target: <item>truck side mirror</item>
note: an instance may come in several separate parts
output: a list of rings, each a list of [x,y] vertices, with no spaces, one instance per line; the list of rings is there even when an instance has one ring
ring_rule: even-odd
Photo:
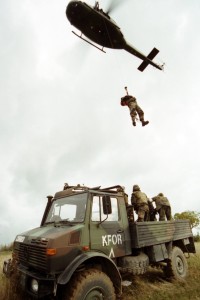
[[[112,213],[112,209],[110,196],[106,195],[104,195],[102,199],[103,201],[103,212],[106,216],[107,215]]]

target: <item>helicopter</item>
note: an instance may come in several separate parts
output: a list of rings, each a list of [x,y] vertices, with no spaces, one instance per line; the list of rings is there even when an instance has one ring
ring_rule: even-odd
[[[106,12],[99,8],[99,2],[96,1],[94,7],[91,6],[84,2],[76,0],[71,0],[68,4],[66,10],[66,15],[70,23],[79,30],[80,30],[81,34],[79,35],[73,31],[72,32],[77,36],[88,43],[95,47],[104,52],[104,48],[118,49],[122,49],[141,59],[142,63],[139,65],[138,70],[142,72],[149,64],[160,70],[163,70],[164,65],[160,65],[152,61],[155,56],[159,53],[159,49],[153,48],[152,50],[147,56],[142,53],[126,41],[119,27],[115,22],[109,15],[110,9]],[[93,43],[95,43],[103,47],[101,48]],[[86,37],[82,37],[83,34]],[[84,38],[87,37],[88,39]]]

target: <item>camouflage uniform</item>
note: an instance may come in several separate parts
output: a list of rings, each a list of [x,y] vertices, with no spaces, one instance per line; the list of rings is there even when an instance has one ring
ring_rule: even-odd
[[[138,215],[137,223],[138,222],[142,222],[148,220],[148,214],[149,210],[148,199],[145,193],[144,193],[140,191],[140,187],[138,185],[134,185],[133,188],[133,192],[131,198],[131,202],[134,207],[134,209]]]
[[[149,123],[149,121],[144,121],[144,113],[142,109],[141,109],[137,103],[136,98],[132,96],[128,95],[127,95],[121,98],[121,105],[124,106],[128,106],[130,111],[130,113],[132,120],[133,126],[136,126],[137,113],[138,115],[143,127]]]
[[[149,213],[148,216],[148,221],[157,221],[156,216],[157,212],[152,203],[148,198]]]
[[[171,220],[172,219],[171,212],[171,207],[168,199],[162,194],[164,193],[159,193],[158,195],[152,198],[152,201],[154,201],[156,205],[156,210],[158,211],[159,215],[159,221],[165,221],[165,216],[167,220]]]
[[[122,194],[123,194],[126,207],[127,214],[129,222],[134,222],[134,218],[133,209],[132,205],[129,205],[128,200],[128,194],[125,193],[125,188],[123,187],[120,188],[119,189],[118,187],[117,192],[122,192]]]

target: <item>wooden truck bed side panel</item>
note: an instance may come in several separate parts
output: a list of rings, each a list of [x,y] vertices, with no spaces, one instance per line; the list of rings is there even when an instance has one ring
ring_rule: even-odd
[[[165,243],[171,241],[175,241],[181,239],[188,238],[193,236],[189,220],[178,220],[176,221],[164,221],[160,222],[156,221],[146,222],[138,222],[130,225],[130,229],[132,244],[132,248],[140,248],[153,245]]]

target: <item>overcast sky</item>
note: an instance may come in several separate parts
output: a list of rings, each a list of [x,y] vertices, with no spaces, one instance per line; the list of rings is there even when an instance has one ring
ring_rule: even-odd
[[[104,187],[119,184],[125,186],[130,198],[133,184],[139,184],[142,190],[151,198],[161,191],[170,199],[173,213],[189,210],[200,211],[199,186],[200,178],[200,133],[199,129],[200,95],[200,54],[200,0],[121,0],[122,5],[112,12],[112,17],[120,27],[127,41],[147,55],[154,46],[161,50],[154,60],[159,63],[166,62],[164,73],[150,66],[142,73],[136,69],[142,61],[123,50],[106,49],[106,55],[78,38],[70,32],[74,29],[66,19],[65,12],[68,1],[60,0],[2,0],[0,4],[0,56],[1,64],[0,99],[1,103],[0,116],[0,136],[1,140],[0,157],[0,244],[9,244],[17,234],[39,225],[46,203],[46,196],[62,189],[65,182],[75,185],[79,183],[90,187],[100,185]],[[128,86],[129,93],[135,95],[145,114],[145,118],[151,122],[143,128],[139,122],[134,128],[127,107],[120,106],[120,99],[125,93],[124,86]],[[100,6],[105,9],[108,5],[109,0],[100,0]],[[88,4],[94,5],[95,1],[89,0]]]

